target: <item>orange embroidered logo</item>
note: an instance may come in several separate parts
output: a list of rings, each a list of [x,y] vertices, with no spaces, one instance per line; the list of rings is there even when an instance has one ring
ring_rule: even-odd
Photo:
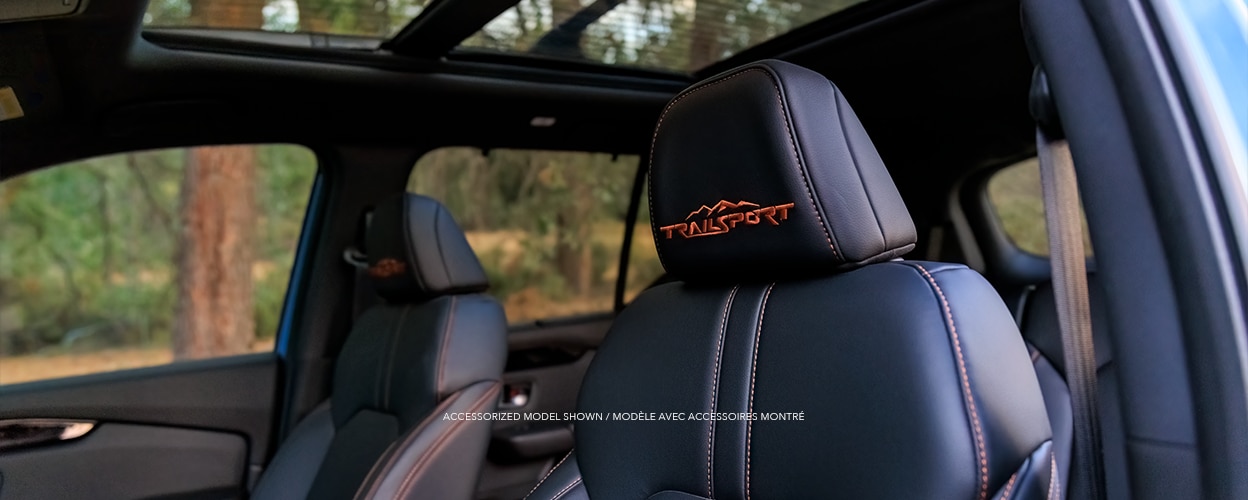
[[[788,218],[789,210],[794,207],[794,203],[762,207],[758,204],[746,201],[733,202],[721,200],[712,206],[703,205],[689,214],[683,222],[665,226],[659,228],[667,239],[672,239],[674,235],[689,238],[725,234],[740,225],[757,225],[765,221],[774,226]],[[728,210],[737,210],[730,213],[722,213]],[[701,215],[699,219],[694,218]]]
[[[385,258],[380,260],[368,269],[368,274],[373,277],[378,278],[388,278],[406,272],[406,265],[404,262],[390,258]]]

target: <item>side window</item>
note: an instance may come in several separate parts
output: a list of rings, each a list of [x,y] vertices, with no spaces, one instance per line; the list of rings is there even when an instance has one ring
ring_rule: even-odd
[[[1048,256],[1048,243],[1043,198],[1038,159],[1033,157],[1014,164],[997,171],[989,180],[987,187],[989,200],[1002,228],[1011,241],[1021,250],[1039,256]],[[1089,257],[1093,254],[1085,217],[1082,221],[1085,248],[1085,252]]]
[[[113,155],[48,168],[0,182],[0,347],[0,385],[164,364],[179,361],[272,350],[297,241],[317,166],[315,156],[305,148],[287,145],[198,147]]]
[[[504,304],[509,321],[515,323],[612,311],[626,216],[639,157],[595,153],[502,149],[482,150],[468,147],[446,147],[428,153],[417,162],[409,178],[408,191],[433,197],[445,203],[461,226],[491,279],[490,293]],[[643,234],[638,223],[638,235],[649,239],[648,225]]]

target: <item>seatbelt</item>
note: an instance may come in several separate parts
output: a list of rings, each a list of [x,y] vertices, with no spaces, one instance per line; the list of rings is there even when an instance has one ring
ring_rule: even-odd
[[[1046,76],[1038,66],[1033,76],[1031,95],[1031,111],[1037,122],[1036,137],[1056,307],[1062,339],[1067,384],[1071,395],[1074,433],[1072,463],[1068,498],[1084,500],[1100,500],[1104,498],[1104,477],[1096,396],[1097,382],[1097,366],[1093,341],[1086,267],[1077,184],[1071,151],[1059,125]]]
[[[357,319],[363,311],[377,302],[377,297],[367,273],[368,265],[367,249],[365,244],[368,228],[371,223],[372,209],[370,208],[362,213],[357,224],[357,230],[354,244],[346,249],[343,254],[344,261],[353,268],[352,305],[352,320]]]

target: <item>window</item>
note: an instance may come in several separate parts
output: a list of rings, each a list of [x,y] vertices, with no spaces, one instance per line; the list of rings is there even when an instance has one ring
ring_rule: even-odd
[[[552,0],[521,0],[462,43],[463,48],[513,53],[524,53],[620,65],[652,68],[686,73],[695,71],[807,24],[861,3],[866,0],[792,0],[776,2],[743,2],[720,0],[701,0],[693,2],[630,0],[611,2]]]
[[[1002,228],[1011,241],[1020,249],[1026,252],[1041,256],[1048,256],[1048,240],[1038,159],[1034,157],[1001,169],[990,178],[987,187],[989,199]],[[1083,227],[1085,251],[1086,255],[1091,256],[1092,250],[1086,220],[1081,218]]]
[[[0,183],[0,335],[0,385],[163,364],[174,361],[271,350],[304,213],[316,169],[316,158],[307,150],[296,145],[203,147],[123,154],[82,161],[33,172]]]
[[[595,153],[494,149],[485,154],[480,149],[453,147],[434,150],[420,159],[410,175],[408,191],[434,197],[446,205],[467,234],[467,238],[492,281],[489,293],[502,302],[511,323],[612,311],[626,217],[639,158]],[[628,283],[648,283],[655,276],[639,276],[638,272],[654,274],[654,268],[645,266],[645,241],[650,239],[648,225],[638,224],[633,249]]]
[[[386,38],[396,33],[423,10],[429,0],[315,0],[149,0],[143,22],[146,27],[161,28],[198,28],[255,30],[365,36],[369,37]]]

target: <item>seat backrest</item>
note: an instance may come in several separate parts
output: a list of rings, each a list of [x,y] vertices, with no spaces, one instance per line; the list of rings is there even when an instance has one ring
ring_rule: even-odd
[[[604,417],[576,423],[577,449],[534,491],[533,498],[653,499],[904,498],[956,499],[1041,498],[1055,494],[1049,426],[1039,387],[1017,327],[995,290],[978,274],[962,265],[901,261],[898,257],[914,247],[915,228],[886,168],[841,92],[820,74],[780,61],[762,61],[716,76],[677,95],[660,116],[652,148],[650,198],[653,232],[664,267],[677,281],[645,291],[618,317],[585,376],[577,411]]]
[[[373,288],[387,303],[367,309],[355,323],[336,362],[331,398],[302,420],[282,446],[255,490],[252,498],[386,498],[412,498],[471,499],[488,444],[489,422],[442,418],[447,414],[494,411],[505,361],[507,324],[500,304],[481,293],[488,287],[486,276],[458,226],[440,202],[422,196],[407,194],[386,200],[376,208],[366,240]]]

